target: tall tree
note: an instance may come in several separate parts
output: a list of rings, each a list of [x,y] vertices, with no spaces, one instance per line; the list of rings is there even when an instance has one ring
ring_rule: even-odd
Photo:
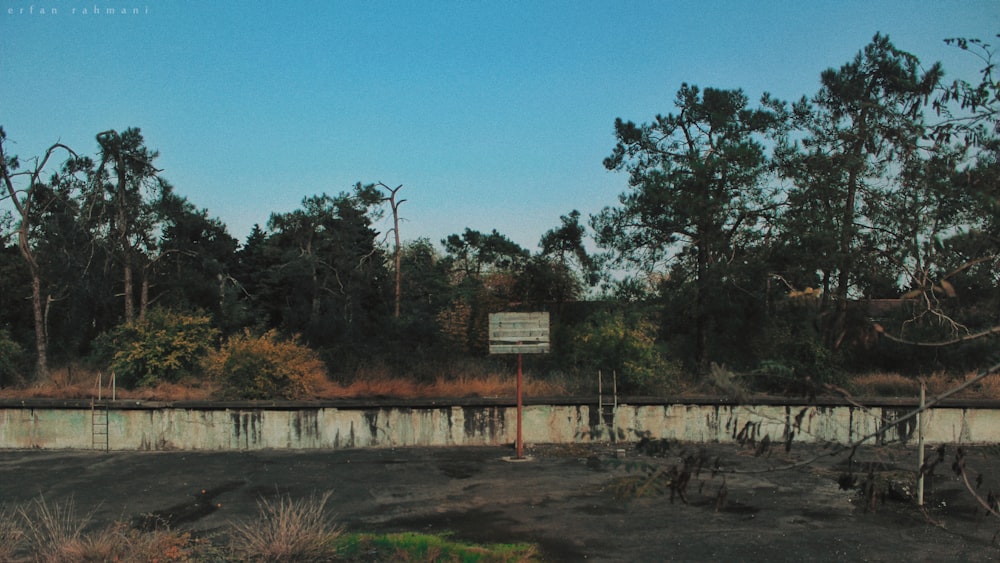
[[[199,210],[185,198],[166,193],[161,202],[162,225],[156,244],[156,253],[143,270],[140,310],[145,310],[153,299],[160,299],[161,303],[174,307],[185,308],[193,307],[213,312],[220,324],[225,324],[223,317],[232,301],[233,280],[230,274],[236,260],[237,240],[230,235],[221,221],[209,217],[207,210]],[[160,287],[151,287],[155,283]]]
[[[151,253],[158,221],[156,206],[171,187],[159,177],[159,171],[153,164],[159,153],[147,148],[139,128],[129,128],[120,134],[114,129],[97,134],[100,151],[100,162],[97,168],[88,204],[94,211],[98,233],[110,246],[119,261],[122,274],[124,311],[125,322],[132,322],[136,315],[135,277],[137,270],[145,267]]]
[[[713,286],[721,280],[717,266],[733,259],[731,253],[739,239],[755,228],[762,214],[773,207],[773,194],[766,182],[770,163],[762,139],[781,131],[785,121],[784,105],[764,95],[760,108],[750,108],[745,94],[741,90],[701,89],[683,84],[675,98],[676,114],[658,115],[652,123],[639,126],[630,121],[616,120],[615,128],[618,144],[604,163],[607,169],[628,171],[630,190],[620,196],[621,207],[607,208],[591,219],[599,245],[612,250],[618,261],[631,263],[651,272],[661,269],[664,262],[679,258],[693,263],[695,286],[694,309],[696,363],[701,370],[707,370],[709,361],[708,337],[711,321],[708,304]]]
[[[794,202],[814,201],[814,213],[799,216],[807,221],[801,228],[809,230],[812,219],[819,219],[812,224],[819,229],[811,238],[835,241],[832,259],[824,268],[833,286],[832,293],[836,313],[829,325],[829,342],[836,348],[844,339],[848,297],[864,291],[865,277],[877,273],[871,268],[864,269],[862,259],[875,256],[858,252],[874,228],[864,217],[866,210],[885,194],[886,177],[917,156],[919,140],[925,133],[921,109],[924,102],[933,92],[943,73],[938,63],[922,73],[917,57],[896,48],[885,35],[876,34],[872,41],[848,63],[837,69],[828,69],[821,74],[821,90],[810,100],[802,100],[795,105],[796,124],[805,132],[800,153],[785,162],[792,164],[787,170],[796,185],[789,199]],[[793,207],[791,213],[801,212]]]
[[[376,240],[378,234],[372,227],[371,212],[381,201],[381,195],[371,186],[357,185],[353,193],[343,193],[335,197],[324,195],[304,198],[301,209],[287,213],[273,214],[268,223],[270,233],[264,247],[264,256],[269,268],[257,287],[247,287],[249,292],[258,294],[258,303],[273,309],[268,316],[290,332],[301,332],[315,347],[367,343],[378,333],[378,328],[387,317],[385,308],[386,274],[384,255]]]
[[[39,217],[39,211],[33,207],[40,200],[39,193],[48,189],[41,177],[45,172],[51,158],[58,152],[67,152],[71,159],[77,156],[69,147],[60,143],[55,143],[47,149],[43,156],[33,159],[30,168],[19,172],[20,162],[17,156],[7,156],[4,147],[6,133],[0,127],[0,172],[6,193],[4,198],[11,201],[17,213],[16,228],[19,252],[26,262],[31,279],[31,297],[37,358],[36,363],[36,376],[42,379],[48,379],[48,340],[45,325],[45,316],[43,310],[42,281],[42,272],[37,249],[38,242],[33,235],[37,234],[35,218]],[[68,163],[67,172],[72,173],[74,165]],[[20,178],[24,178],[24,185],[18,186]]]
[[[525,264],[522,272],[518,277],[518,293],[525,302],[541,305],[554,304],[559,307],[566,302],[580,299],[586,288],[596,285],[598,281],[597,263],[588,253],[584,245],[586,229],[580,222],[580,211],[574,210],[568,214],[560,217],[561,225],[547,231],[542,236],[539,243],[541,251],[529,259]]]
[[[446,264],[451,271],[452,282],[455,288],[451,305],[440,317],[443,332],[457,345],[476,352],[485,352],[488,341],[488,314],[509,308],[515,302],[519,301],[517,281],[530,257],[530,252],[496,230],[486,233],[467,228],[461,235],[453,234],[441,241],[446,251]]]

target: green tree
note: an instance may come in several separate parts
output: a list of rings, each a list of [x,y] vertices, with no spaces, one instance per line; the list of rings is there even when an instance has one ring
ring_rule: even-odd
[[[20,162],[17,156],[9,156],[5,151],[6,132],[0,127],[0,173],[5,191],[3,199],[9,199],[15,208],[17,216],[16,234],[20,253],[27,265],[31,280],[31,298],[35,335],[36,357],[36,376],[43,379],[48,378],[48,340],[46,331],[43,298],[43,274],[39,256],[38,228],[35,220],[40,214],[34,205],[41,199],[37,193],[48,189],[42,178],[51,159],[59,152],[66,152],[72,161],[76,154],[68,147],[58,142],[49,147],[42,157],[33,159],[30,168],[19,172]],[[71,174],[72,164],[67,164],[67,172]],[[22,177],[24,182],[20,185]]]
[[[97,134],[100,151],[100,162],[96,169],[90,193],[86,203],[89,213],[95,220],[92,225],[97,238],[106,244],[117,261],[122,275],[122,287],[125,322],[132,322],[136,317],[136,274],[144,269],[155,253],[155,236],[161,220],[156,208],[165,194],[170,194],[171,188],[160,176],[153,163],[160,153],[146,148],[144,139],[139,128],[130,128],[119,134],[114,129]]]
[[[172,308],[195,308],[211,312],[220,325],[229,322],[225,317],[229,315],[239,316],[234,307],[238,290],[230,273],[236,261],[237,240],[230,235],[222,222],[209,216],[207,210],[199,210],[184,198],[171,194],[165,194],[161,201],[159,212],[162,216],[162,226],[156,241],[156,255],[143,267],[140,311],[153,302]]]
[[[258,312],[259,318],[265,319],[266,328],[279,328],[289,334],[300,333],[308,344],[318,347],[338,348],[344,352],[342,359],[354,354],[364,354],[364,349],[376,343],[383,332],[388,318],[388,277],[384,252],[377,242],[378,233],[372,228],[371,212],[381,201],[381,195],[371,187],[358,184],[354,191],[333,197],[325,195],[304,198],[301,210],[271,215],[267,233],[257,232],[240,256],[244,260],[252,260],[264,270],[239,281],[255,305],[263,310]],[[241,271],[247,274],[247,266],[241,266]]]
[[[513,303],[522,301],[517,284],[531,253],[496,230],[486,234],[467,228],[461,235],[453,234],[441,241],[446,251],[446,263],[451,273],[452,283],[455,289],[452,301],[447,309],[441,313],[440,318],[443,330],[452,341],[463,349],[477,353],[485,353],[488,346],[488,314],[509,308]]]
[[[803,99],[794,106],[793,115],[804,134],[800,151],[783,152],[786,173],[796,184],[789,196],[791,219],[785,228],[804,245],[814,243],[828,261],[816,266],[821,269],[836,311],[828,325],[828,343],[836,349],[849,336],[850,330],[846,323],[848,298],[892,285],[891,277],[879,266],[880,254],[861,251],[872,243],[876,228],[872,221],[878,206],[888,204],[886,188],[888,177],[916,158],[920,139],[926,131],[921,110],[923,102],[932,94],[942,75],[941,66],[936,64],[923,73],[917,58],[894,47],[888,38],[878,34],[853,60],[837,69],[828,69],[821,74],[821,90],[810,100]]]
[[[420,239],[404,244],[401,250],[400,262],[403,274],[401,278],[402,290],[401,294],[402,314],[395,322],[394,353],[399,367],[412,368],[414,359],[426,359],[441,358],[448,355],[448,350],[444,349],[439,316],[452,301],[454,290],[450,282],[448,265],[428,239]]]
[[[482,279],[484,275],[505,271],[514,271],[525,262],[530,255],[528,251],[495,230],[487,234],[467,228],[461,235],[453,234],[441,241],[457,273],[464,278]]]
[[[759,108],[749,108],[747,97],[740,90],[700,89],[684,84],[676,96],[677,113],[657,117],[652,123],[640,126],[618,119],[615,125],[618,144],[604,163],[607,169],[628,171],[630,191],[620,195],[621,207],[607,208],[591,219],[599,245],[614,251],[617,261],[633,264],[648,272],[662,271],[664,263],[676,259],[692,264],[694,288],[695,361],[701,371],[707,370],[709,363],[709,337],[712,321],[709,305],[713,293],[723,280],[719,266],[738,259],[732,255],[742,239],[753,235],[763,214],[774,207],[773,194],[767,183],[769,162],[763,139],[782,130],[785,120],[784,106],[765,95]]]
[[[599,278],[595,260],[589,255],[584,246],[586,230],[580,223],[580,211],[573,210],[570,214],[559,217],[562,225],[544,232],[539,243],[540,251],[525,261],[516,277],[515,295],[518,300],[529,304],[537,311],[553,306],[558,314],[564,303],[580,299],[588,288],[596,285]]]

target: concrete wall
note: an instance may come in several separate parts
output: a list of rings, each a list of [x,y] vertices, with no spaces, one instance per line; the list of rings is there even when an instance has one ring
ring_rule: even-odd
[[[504,404],[424,405],[398,406],[265,404],[197,405],[114,402],[108,405],[107,444],[111,450],[229,450],[491,445],[512,444],[516,438],[516,407]],[[909,413],[910,407],[883,406],[865,410],[850,406],[683,404],[619,404],[616,410],[581,404],[529,404],[523,409],[523,438],[526,443],[565,443],[599,441],[635,441],[643,437],[694,442],[784,441],[848,443],[883,430],[887,422]],[[88,402],[0,404],[0,448],[94,449],[93,413]],[[925,414],[925,440],[929,443],[1000,443],[1000,409],[947,407],[932,409]],[[916,441],[915,419],[880,433],[876,441]],[[97,435],[98,449],[104,449],[105,437]]]

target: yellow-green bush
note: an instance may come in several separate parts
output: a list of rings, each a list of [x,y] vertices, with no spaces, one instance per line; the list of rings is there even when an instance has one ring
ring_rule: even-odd
[[[203,364],[206,374],[222,383],[224,398],[259,399],[302,399],[311,397],[326,377],[326,369],[316,352],[292,339],[282,339],[274,329],[256,337],[248,331],[230,338],[219,350],[208,355]]]
[[[674,390],[681,372],[680,363],[666,359],[663,348],[657,340],[657,327],[651,320],[636,314],[602,312],[591,316],[588,320],[575,328],[570,344],[572,358],[579,369],[602,370],[609,375],[613,372],[617,373],[619,392],[626,393],[661,394]]]
[[[214,348],[219,331],[211,326],[211,320],[207,315],[181,312],[155,307],[140,321],[123,324],[100,336],[95,343],[96,356],[101,363],[109,363],[116,376],[118,383],[126,388],[153,386],[163,382],[176,382],[185,376],[193,374],[201,359]]]

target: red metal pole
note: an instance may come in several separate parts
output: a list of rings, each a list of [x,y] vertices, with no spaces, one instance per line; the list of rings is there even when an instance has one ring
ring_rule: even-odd
[[[518,357],[517,388],[517,426],[516,449],[516,459],[523,459],[522,423],[522,356],[519,352]]]

